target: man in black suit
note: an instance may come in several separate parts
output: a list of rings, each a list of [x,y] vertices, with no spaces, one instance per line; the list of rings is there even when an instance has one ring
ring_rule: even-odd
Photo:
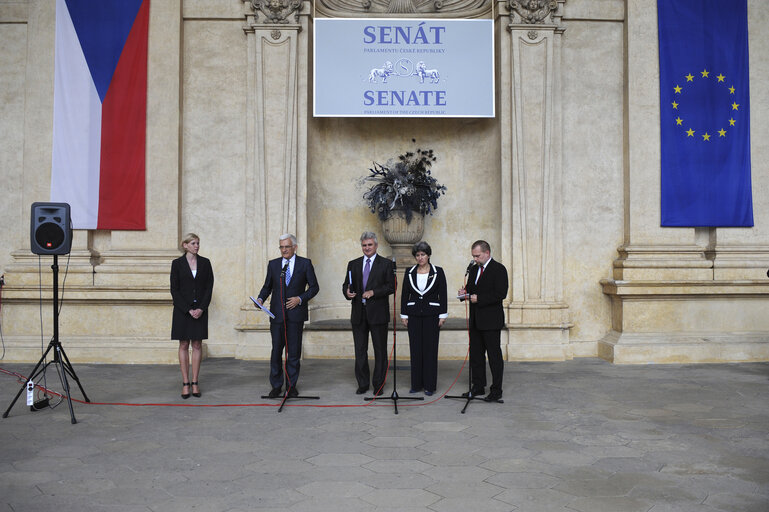
[[[472,372],[470,393],[474,396],[484,395],[486,385],[485,356],[487,354],[492,377],[492,383],[489,394],[485,397],[485,401],[496,402],[502,398],[502,384],[504,365],[500,344],[501,330],[505,325],[503,302],[508,292],[508,275],[505,266],[491,258],[489,245],[486,241],[478,240],[472,244],[472,255],[474,264],[469,273],[466,288],[460,289],[458,295],[470,301],[470,315],[469,319],[470,337],[470,367]]]
[[[304,321],[308,320],[308,303],[319,291],[319,286],[311,260],[296,255],[297,241],[293,234],[285,234],[280,237],[279,247],[282,257],[271,260],[268,264],[266,279],[257,299],[260,306],[271,294],[270,311],[275,317],[270,323],[272,342],[270,377],[271,390],[268,395],[273,399],[280,395],[284,381],[283,362],[283,348],[287,348],[286,365],[287,380],[286,389],[289,397],[298,396],[297,383],[299,374]]]
[[[375,232],[364,232],[360,237],[363,256],[349,262],[343,286],[343,293],[346,299],[352,301],[351,318],[355,349],[355,374],[358,386],[356,394],[364,394],[369,388],[368,339],[370,333],[375,358],[372,382],[375,394],[381,394],[386,374],[388,324],[390,320],[389,298],[394,292],[394,270],[392,261],[377,255],[378,242]]]

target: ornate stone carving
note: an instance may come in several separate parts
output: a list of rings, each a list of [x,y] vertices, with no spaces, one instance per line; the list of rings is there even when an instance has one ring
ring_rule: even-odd
[[[255,19],[258,19],[260,12],[265,17],[267,23],[284,24],[290,24],[289,17],[293,12],[297,20],[302,7],[302,0],[250,0],[250,2],[255,14]]]
[[[520,18],[519,22],[526,24],[541,24],[549,15],[553,19],[558,7],[558,2],[555,0],[524,0],[520,1],[514,0],[508,0],[508,9]]]
[[[492,0],[316,0],[315,5],[318,16],[333,17],[342,17],[356,14],[383,15],[396,17],[417,14],[437,14],[447,17],[474,17],[490,11],[492,7]]]

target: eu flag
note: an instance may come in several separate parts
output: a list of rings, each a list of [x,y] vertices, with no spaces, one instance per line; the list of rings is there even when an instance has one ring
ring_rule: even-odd
[[[661,132],[661,226],[753,226],[750,149],[747,0],[658,0]]]

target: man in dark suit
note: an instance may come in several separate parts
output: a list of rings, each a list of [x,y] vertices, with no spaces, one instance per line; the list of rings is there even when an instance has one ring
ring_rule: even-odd
[[[485,397],[485,401],[496,402],[502,398],[502,384],[504,365],[500,344],[501,338],[501,330],[505,325],[503,302],[508,292],[508,274],[505,266],[491,258],[489,245],[486,241],[478,240],[472,244],[472,256],[475,263],[469,273],[466,288],[460,289],[458,295],[470,301],[470,314],[469,318],[471,385],[469,393],[473,396],[480,396],[484,394],[486,384],[485,357],[487,353],[492,379],[489,395]]]
[[[358,386],[356,394],[364,394],[369,388],[368,339],[370,333],[375,360],[372,381],[374,394],[381,394],[386,374],[388,324],[390,320],[389,298],[394,292],[394,270],[392,261],[377,255],[378,242],[375,232],[364,232],[360,237],[363,256],[349,262],[343,286],[343,293],[346,299],[352,301],[351,318],[355,349],[355,374]]]
[[[279,246],[282,256],[268,262],[266,279],[256,301],[261,305],[271,294],[270,311],[275,316],[270,323],[272,342],[270,377],[271,390],[268,395],[273,399],[280,395],[284,381],[283,362],[283,348],[287,348],[286,365],[287,380],[286,389],[289,397],[298,396],[297,383],[299,374],[304,321],[308,320],[308,303],[319,291],[319,286],[311,260],[296,255],[297,241],[294,235],[285,234],[280,237]]]

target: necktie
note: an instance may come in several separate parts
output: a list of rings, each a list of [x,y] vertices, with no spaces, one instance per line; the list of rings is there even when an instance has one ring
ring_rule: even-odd
[[[365,264],[363,271],[363,290],[365,291],[367,283],[370,273],[370,259],[367,258]]]
[[[291,275],[290,266],[290,262],[286,262],[287,265],[286,270],[285,277],[285,281],[286,285],[288,285],[290,281]]]
[[[475,281],[476,285],[482,275],[484,270],[484,266],[481,265],[479,269],[479,271]]]

